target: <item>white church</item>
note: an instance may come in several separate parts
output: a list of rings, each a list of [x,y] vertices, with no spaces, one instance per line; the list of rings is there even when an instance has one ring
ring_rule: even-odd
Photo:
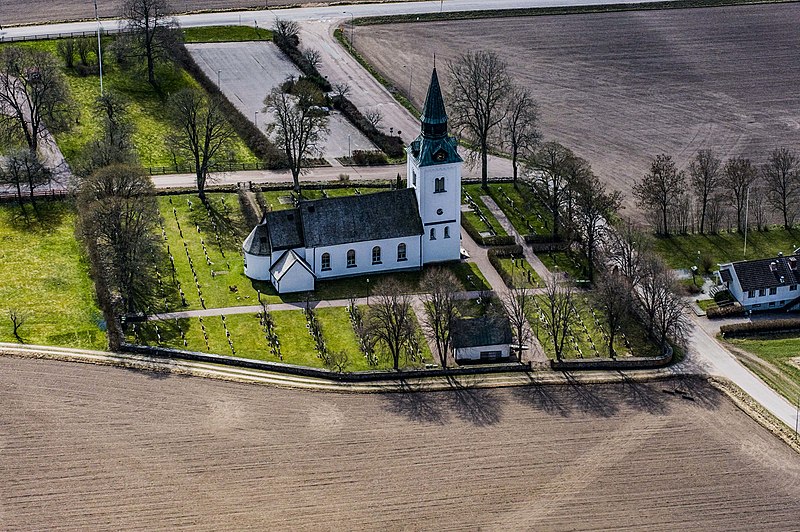
[[[407,188],[370,194],[302,201],[293,209],[266,213],[259,225],[255,227],[243,243],[245,273],[250,279],[270,281],[279,293],[314,290],[316,279],[329,279],[397,271],[421,269],[425,264],[460,260],[461,158],[457,152],[457,141],[448,135],[447,117],[436,70],[434,67],[421,119],[421,134],[407,149]]]

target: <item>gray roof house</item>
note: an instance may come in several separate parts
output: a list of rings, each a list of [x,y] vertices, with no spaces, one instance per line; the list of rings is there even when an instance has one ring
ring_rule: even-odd
[[[451,341],[456,361],[460,363],[467,362],[480,362],[506,359],[511,356],[510,347],[512,339],[512,333],[509,321],[505,316],[492,315],[482,317],[457,319],[453,325]]]
[[[798,310],[800,303],[800,254],[785,256],[781,254],[775,257],[733,262],[719,265],[717,275],[721,284],[725,285],[736,299],[747,309],[753,311],[787,311]]]

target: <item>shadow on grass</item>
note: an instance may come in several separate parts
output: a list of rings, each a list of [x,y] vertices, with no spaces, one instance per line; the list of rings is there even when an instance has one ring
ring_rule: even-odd
[[[14,230],[35,233],[50,233],[63,225],[65,217],[72,212],[71,204],[65,200],[48,200],[38,199],[35,204],[25,203],[21,206],[17,203],[9,204],[8,213],[8,223]]]

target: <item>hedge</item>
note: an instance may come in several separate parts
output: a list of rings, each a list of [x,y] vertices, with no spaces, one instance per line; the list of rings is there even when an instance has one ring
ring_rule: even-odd
[[[744,316],[746,312],[745,308],[740,305],[736,304],[722,307],[711,307],[706,312],[706,316],[710,319]]]
[[[502,246],[515,245],[516,241],[512,235],[494,235],[485,237],[481,235],[479,231],[471,224],[467,218],[462,216],[461,219],[461,225],[475,242],[483,246]]]
[[[353,165],[362,166],[375,166],[386,165],[388,161],[387,160],[386,154],[380,151],[354,150],[351,157]]]
[[[218,87],[197,64],[182,42],[175,45],[173,52],[174,60],[195,79],[208,94],[221,99],[223,111],[233,129],[253,153],[260,159],[266,163],[269,169],[284,169],[288,167],[285,155],[266,135],[231,103]]]
[[[720,328],[720,332],[723,337],[744,337],[766,333],[785,332],[800,331],[800,318],[790,318],[788,319],[771,319],[724,325]]]
[[[516,256],[518,257],[523,255],[523,248],[519,245],[510,245],[504,246],[492,247],[486,252],[490,263],[500,276],[507,287],[514,288],[514,283],[512,278],[503,266],[500,261],[501,258],[508,258],[512,256]]]
[[[237,194],[243,217],[248,227],[254,227],[260,223],[261,217],[259,216],[253,203],[247,195],[247,191],[243,188],[238,188]]]
[[[320,74],[316,67],[305,58],[299,48],[299,37],[295,36],[290,39],[282,38],[276,33],[274,36],[273,41],[278,47],[298,68],[306,77],[320,88],[324,92],[330,92],[332,89],[330,82]]]
[[[358,129],[373,143],[391,158],[401,158],[404,154],[404,144],[402,140],[399,136],[390,136],[378,130],[372,123],[367,120],[353,103],[345,97],[336,96],[332,99],[333,107],[338,110]]]

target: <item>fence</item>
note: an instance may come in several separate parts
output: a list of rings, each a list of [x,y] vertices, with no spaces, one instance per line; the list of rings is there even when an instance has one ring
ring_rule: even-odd
[[[667,345],[662,354],[654,357],[629,357],[616,359],[606,358],[569,359],[561,360],[550,360],[552,370],[564,371],[587,370],[619,370],[652,369],[663,367],[671,363],[673,359],[674,352],[672,346]]]
[[[98,31],[94,30],[93,31],[71,32],[65,32],[51,33],[36,35],[8,36],[0,36],[0,42],[5,43],[44,40],[61,39],[83,37],[95,37]],[[116,34],[126,33],[127,31],[117,28],[115,29],[100,29],[101,36]]]

